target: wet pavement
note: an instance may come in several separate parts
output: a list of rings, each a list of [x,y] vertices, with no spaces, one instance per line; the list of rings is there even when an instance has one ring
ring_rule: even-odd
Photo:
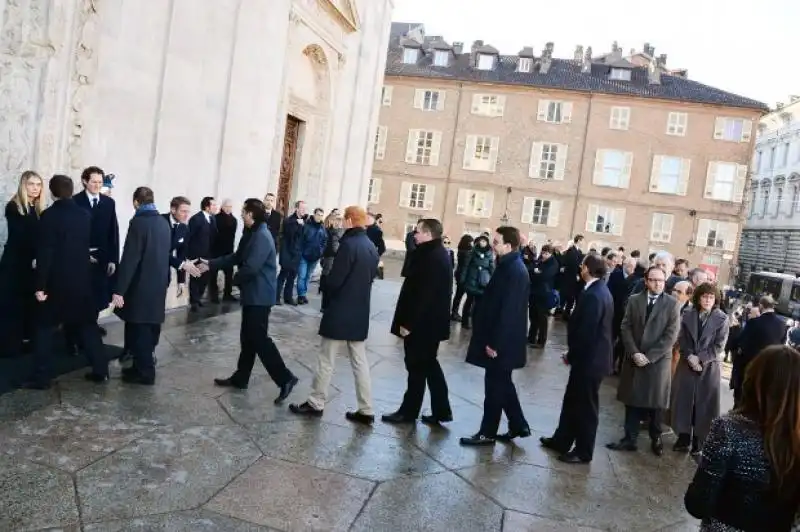
[[[454,325],[452,339],[441,346],[440,355],[451,392],[455,421],[445,428],[397,427],[377,422],[373,428],[354,426],[343,417],[355,404],[353,379],[347,359],[339,357],[330,401],[321,420],[300,420],[272,403],[278,391],[259,365],[247,391],[230,391],[214,387],[212,378],[228,375],[236,365],[240,314],[235,311],[207,318],[171,313],[158,348],[158,382],[153,388],[123,385],[115,363],[111,382],[99,386],[83,381],[81,371],[61,377],[55,389],[46,392],[18,391],[0,397],[0,530],[125,531],[420,531],[696,531],[697,525],[683,509],[682,496],[696,466],[690,457],[669,451],[673,437],[668,437],[664,457],[654,457],[643,439],[638,453],[613,454],[603,446],[621,436],[622,407],[615,400],[615,380],[609,379],[601,389],[601,422],[594,459],[590,465],[565,465],[539,447],[538,436],[550,434],[555,426],[568,370],[558,359],[564,348],[564,327],[556,324],[546,350],[530,351],[528,366],[514,375],[534,437],[482,450],[459,447],[458,438],[478,430],[483,400],[483,372],[462,362],[468,335]],[[391,412],[399,405],[406,381],[400,345],[388,331],[399,281],[376,281],[368,346],[377,414]],[[302,402],[308,394],[319,346],[317,297],[309,306],[275,308],[270,331],[288,364],[301,380],[289,401]],[[121,341],[121,326],[111,325],[108,341]]]

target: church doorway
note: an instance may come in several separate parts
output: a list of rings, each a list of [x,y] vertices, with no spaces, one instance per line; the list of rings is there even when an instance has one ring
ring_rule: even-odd
[[[284,138],[282,158],[280,167],[276,201],[278,210],[287,216],[293,211],[290,204],[295,185],[294,180],[296,165],[299,158],[301,129],[304,123],[300,119],[288,114],[287,118]]]

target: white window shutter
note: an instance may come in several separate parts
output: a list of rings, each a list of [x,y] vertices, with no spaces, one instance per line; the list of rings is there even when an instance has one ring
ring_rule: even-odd
[[[547,117],[547,113],[549,104],[549,100],[539,100],[538,106],[537,121],[546,121]]]
[[[387,126],[378,126],[377,139],[375,154],[375,160],[382,160],[385,158],[385,154],[387,141],[388,130]]]
[[[660,175],[661,165],[662,167],[663,156],[655,155],[653,158],[653,162],[651,171],[650,188],[650,192],[659,192]]]
[[[467,212],[467,207],[470,191],[466,189],[459,189],[458,194],[456,210],[456,214],[461,215],[465,215]]]
[[[568,145],[564,144],[559,144],[557,150],[557,156],[554,180],[564,180],[566,163],[568,158]],[[541,148],[539,152],[541,154]]]
[[[481,114],[482,108],[482,104],[483,94],[475,94],[472,98],[472,103],[471,110],[472,114]]]
[[[563,102],[561,112],[562,123],[570,123],[572,118],[573,104],[570,102]]]
[[[486,199],[485,199],[483,212],[481,213],[483,218],[491,218],[492,214],[493,206],[494,192],[492,191],[490,192],[486,192]]]
[[[417,147],[417,143],[419,131],[420,130],[412,129],[408,131],[409,133],[407,145],[407,151],[405,161],[409,164],[414,164],[416,161]]]
[[[464,154],[463,169],[471,169],[472,163],[475,153],[477,141],[477,136],[471,135],[467,135],[466,140]]]
[[[715,127],[713,137],[715,139],[723,139],[726,121],[726,119],[721,117],[717,117],[715,121]]]
[[[667,226],[667,230],[663,231],[667,234],[665,239],[668,243],[671,239],[674,223],[674,215],[668,215],[667,214],[666,219],[668,222]]]
[[[596,232],[596,223],[599,209],[597,205],[593,204],[590,204],[587,211],[587,216],[585,228],[587,232]]]
[[[529,178],[539,178],[539,172],[541,160],[542,151],[543,147],[543,143],[537,142],[533,142],[532,144],[530,160],[529,167]]]
[[[372,178],[372,192],[373,200],[372,202],[376,204],[380,203],[381,190],[382,184],[382,179],[378,178]]]
[[[547,226],[552,227],[557,227],[559,222],[561,205],[561,200],[550,200],[550,205],[547,222]]]
[[[528,224],[532,223],[534,204],[536,198],[532,197],[525,197],[523,203],[521,221],[523,223]]]
[[[423,109],[425,93],[426,91],[423,89],[416,89],[415,93],[414,104],[414,108],[422,110]]]
[[[441,146],[442,140],[442,132],[433,132],[433,136],[431,150],[430,162],[430,166],[438,166],[440,155]]]
[[[681,159],[681,172],[679,181],[678,186],[678,194],[682,196],[686,196],[688,192],[688,186],[690,177],[691,165],[691,159]]]
[[[383,89],[383,93],[382,106],[391,106],[392,102],[393,92],[393,86],[384,85]]]
[[[597,150],[594,168],[593,181],[594,184],[598,184],[602,183],[603,179],[603,167],[605,150]]]
[[[718,163],[711,160],[708,165],[707,176],[704,195],[705,198],[713,198],[715,182],[717,173]]]
[[[490,155],[489,166],[489,171],[493,173],[496,171],[497,161],[498,161],[500,138],[498,137],[491,137]]]
[[[738,230],[739,228],[736,222],[726,224],[725,238],[725,242],[724,249],[727,251],[735,251],[736,247]]]
[[[748,165],[737,165],[737,171],[734,183],[733,197],[732,200],[735,203],[740,203],[743,201],[744,191],[746,186],[748,171]]]
[[[655,212],[652,217],[651,224],[650,240],[659,241],[660,239],[661,226],[660,225],[661,215]]]
[[[435,108],[439,111],[443,111],[445,109],[445,105],[446,95],[447,94],[446,90],[445,90],[438,91],[437,107]]]
[[[625,189],[629,188],[629,185],[631,176],[633,160],[633,152],[625,152],[621,183],[620,182],[620,187]]]
[[[613,222],[612,233],[618,236],[622,236],[624,227],[626,211],[624,208],[618,208],[613,210]]]
[[[496,107],[494,111],[493,116],[500,117],[504,116],[504,112],[506,103],[506,96],[497,96],[497,102]]]
[[[412,184],[408,182],[402,182],[401,187],[400,193],[400,197],[399,206],[409,208],[410,206],[410,200],[411,190]]]
[[[425,193],[423,203],[423,209],[427,211],[432,210],[434,204],[435,196],[435,185],[426,185]]]
[[[711,221],[707,219],[700,219],[698,222],[698,226],[696,238],[696,245],[702,247],[707,247],[707,243],[708,235],[710,229]]]
[[[753,122],[750,120],[743,120],[741,139],[741,142],[745,143],[750,142],[752,135]]]

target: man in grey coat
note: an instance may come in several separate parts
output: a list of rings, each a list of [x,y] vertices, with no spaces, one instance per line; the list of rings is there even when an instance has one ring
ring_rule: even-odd
[[[652,452],[658,456],[663,454],[661,420],[663,411],[669,407],[671,382],[672,350],[678,336],[680,325],[680,306],[675,298],[665,293],[666,272],[658,266],[651,266],[645,273],[645,290],[629,299],[621,326],[620,334],[625,350],[617,397],[625,406],[624,437],[618,442],[608,444],[607,448],[617,451],[636,451],[640,424],[644,420],[648,420]]]
[[[135,384],[153,385],[155,381],[155,364],[153,355],[159,340],[162,325],[165,318],[165,298],[170,279],[169,261],[171,246],[171,229],[169,224],[159,213],[155,205],[153,191],[147,187],[139,187],[134,191],[133,200],[135,213],[130,222],[122,256],[117,272],[117,279],[112,301],[118,315],[125,323],[125,334],[133,359],[133,366],[123,369],[122,381]]]

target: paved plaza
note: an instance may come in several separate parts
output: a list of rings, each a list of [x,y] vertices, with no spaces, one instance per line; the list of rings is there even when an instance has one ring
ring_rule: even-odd
[[[534,437],[488,449],[460,448],[458,437],[474,433],[479,425],[483,395],[483,371],[463,363],[468,334],[454,326],[453,338],[440,349],[456,420],[445,428],[397,427],[378,422],[371,428],[355,426],[344,419],[345,411],[355,405],[352,373],[346,358],[339,358],[330,401],[321,420],[303,420],[272,404],[278,391],[259,365],[246,392],[214,388],[212,378],[228,375],[236,365],[240,314],[235,312],[197,319],[180,311],[171,315],[158,348],[158,380],[155,387],[123,385],[115,363],[111,382],[99,386],[83,381],[82,371],[63,376],[53,391],[20,391],[0,396],[0,531],[47,530],[107,532],[130,531],[401,531],[696,531],[697,525],[683,509],[683,494],[695,467],[690,457],[668,451],[659,459],[643,444],[638,453],[611,454],[603,445],[620,437],[622,407],[616,402],[613,378],[601,387],[601,423],[594,460],[590,465],[565,465],[539,447],[538,436],[550,434],[556,424],[568,369],[558,361],[564,345],[564,327],[557,324],[546,351],[530,351],[528,367],[514,375]],[[376,281],[368,352],[371,359],[376,413],[389,413],[399,405],[406,381],[400,345],[388,332],[399,284],[397,280]],[[301,381],[289,401],[302,402],[308,393],[318,348],[318,298],[308,307],[274,309],[270,330],[288,364]],[[108,341],[121,341],[121,324],[113,324]]]

